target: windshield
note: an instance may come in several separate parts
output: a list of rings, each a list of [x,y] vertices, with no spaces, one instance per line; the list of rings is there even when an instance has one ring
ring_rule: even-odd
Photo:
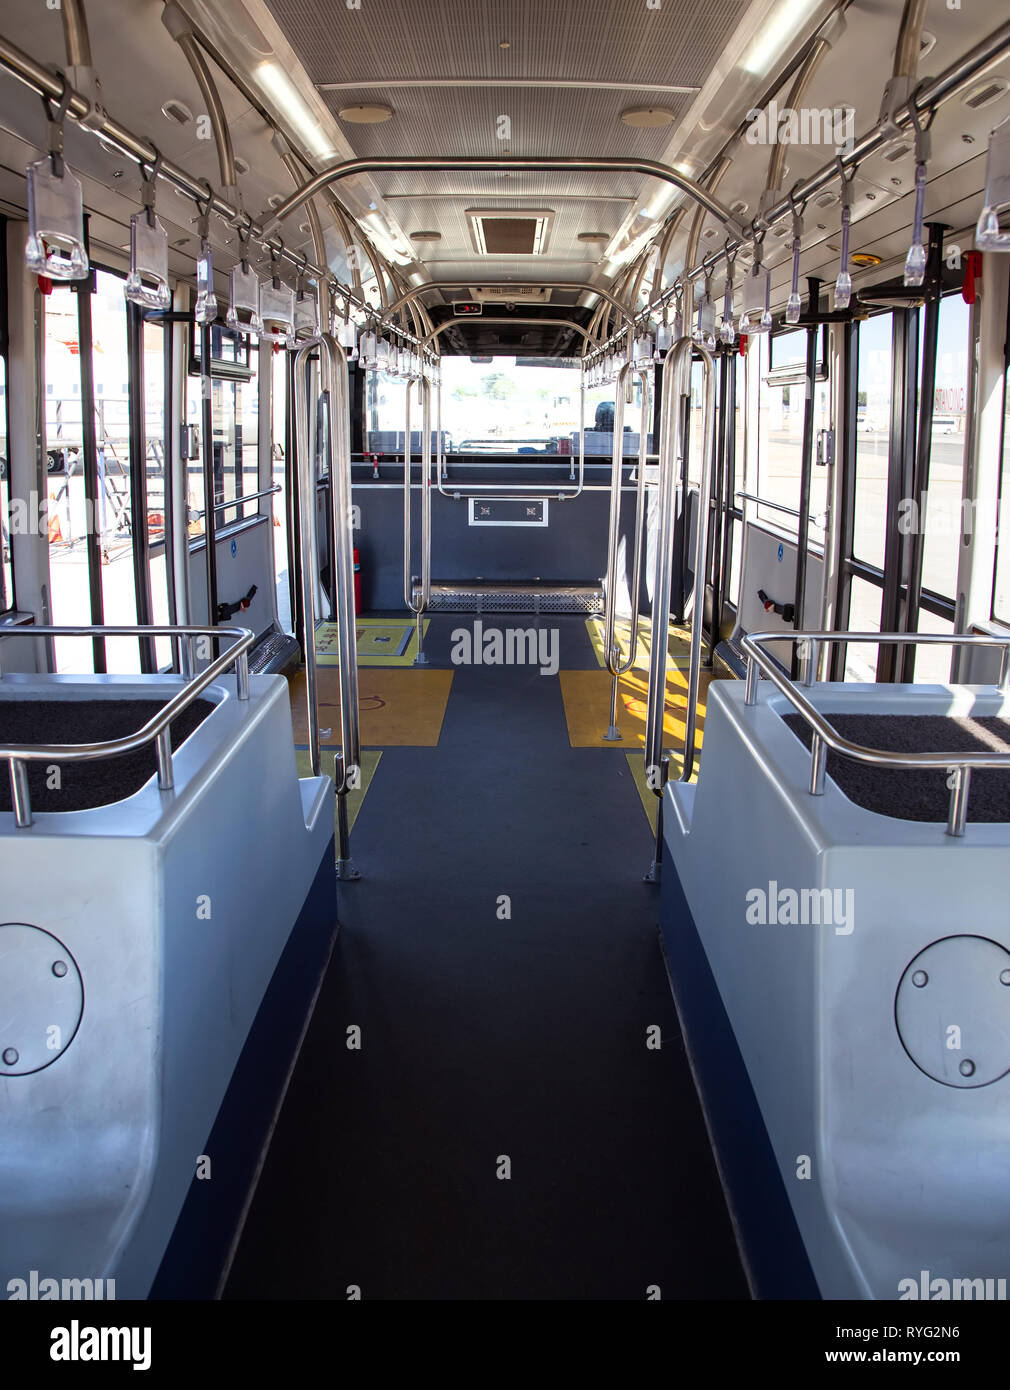
[[[446,452],[521,454],[579,454],[581,369],[578,359],[505,357],[481,358],[444,356],[441,360],[442,394],[442,427]],[[393,450],[401,447],[404,422],[404,382],[371,371],[366,386],[367,448]],[[586,453],[611,455],[613,446],[614,384],[585,391]],[[640,396],[636,378],[635,402],[624,409],[625,454],[637,454],[640,419]],[[411,427],[416,443],[419,421],[415,395]]]

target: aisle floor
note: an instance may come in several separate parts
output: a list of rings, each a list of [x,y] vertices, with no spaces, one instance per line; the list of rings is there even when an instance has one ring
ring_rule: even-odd
[[[355,824],[351,851],[362,878],[339,889],[340,932],[231,1269],[224,1297],[446,1299],[737,1299],[749,1295],[679,1030],[658,939],[658,891],[641,880],[653,852],[649,828],[623,746],[571,747],[558,675],[541,675],[538,666],[457,666],[437,747],[387,747]],[[598,669],[583,619],[541,619],[560,634],[560,669]],[[471,618],[435,617],[425,646],[436,668],[450,669],[451,632]],[[484,624],[533,625],[501,615]]]

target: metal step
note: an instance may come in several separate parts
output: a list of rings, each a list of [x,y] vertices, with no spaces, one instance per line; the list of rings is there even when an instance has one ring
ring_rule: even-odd
[[[598,614],[603,612],[603,592],[601,584],[574,584],[530,582],[499,582],[478,580],[474,581],[444,581],[431,583],[428,612],[519,613],[561,613]],[[420,596],[420,584],[415,580],[413,593],[416,603]]]
[[[276,630],[265,635],[249,654],[249,667],[251,672],[258,674],[279,673],[300,660],[300,650],[297,640],[292,636]]]

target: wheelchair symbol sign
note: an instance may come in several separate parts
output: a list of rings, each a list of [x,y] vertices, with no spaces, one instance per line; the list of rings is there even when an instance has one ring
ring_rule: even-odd
[[[234,558],[237,554],[237,541],[233,539],[231,542],[230,549],[231,556]],[[780,559],[781,557],[781,546],[780,548]]]
[[[778,561],[781,562],[783,558],[784,554],[784,547],[781,543],[778,547],[777,556]],[[233,554],[234,552],[234,543],[233,541]]]

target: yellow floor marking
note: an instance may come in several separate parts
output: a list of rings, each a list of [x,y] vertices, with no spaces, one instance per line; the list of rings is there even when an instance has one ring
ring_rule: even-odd
[[[362,750],[360,756],[360,786],[355,790],[348,792],[347,799],[348,823],[349,829],[353,828],[365,796],[370,786],[382,755],[381,750]],[[311,774],[308,748],[296,748],[296,760],[299,777],[308,778]],[[321,752],[320,770],[323,775],[333,777],[334,773],[333,763],[334,749],[330,748]],[[334,826],[336,834],[336,804],[334,810]]]
[[[571,747],[617,748],[625,750],[644,747],[647,709],[647,679],[644,673],[633,670],[620,679],[618,690],[617,727],[622,736],[621,741],[609,742],[603,738],[609,724],[611,677],[606,671],[561,671],[560,681]],[[687,673],[677,668],[667,672],[667,690],[664,717],[664,742],[673,749],[680,749],[684,742],[687,689]],[[703,732],[706,696],[712,675],[704,671],[701,676],[697,721],[699,749]]]
[[[406,620],[392,621],[364,620],[358,619],[356,624],[357,661],[359,666],[402,667],[412,666],[418,649],[415,624]],[[338,631],[337,623],[325,622],[317,626],[316,635],[317,662],[319,666],[339,666],[337,635]],[[424,628],[425,634],[431,621],[425,619]]]
[[[690,662],[690,633],[672,621],[669,626],[667,669],[675,669]],[[651,648],[651,620],[645,616],[639,623],[639,635],[634,668],[647,671],[649,667]],[[603,669],[606,665],[604,651],[604,620],[599,617],[586,618],[586,625],[598,664]],[[615,622],[615,635],[623,655],[627,653],[630,640],[630,621],[618,618]]]
[[[641,752],[628,752],[626,755],[630,770],[652,830],[655,835],[657,825],[658,809],[658,799],[654,791],[649,787],[646,776],[643,756]]]
[[[406,746],[437,746],[454,674],[450,671],[424,668],[407,670],[366,667],[358,671],[360,742],[362,746],[381,747]],[[318,715],[323,746],[340,746],[339,670],[333,665],[317,669]],[[308,742],[306,715],[304,672],[289,679],[289,687],[295,743],[304,746]]]

